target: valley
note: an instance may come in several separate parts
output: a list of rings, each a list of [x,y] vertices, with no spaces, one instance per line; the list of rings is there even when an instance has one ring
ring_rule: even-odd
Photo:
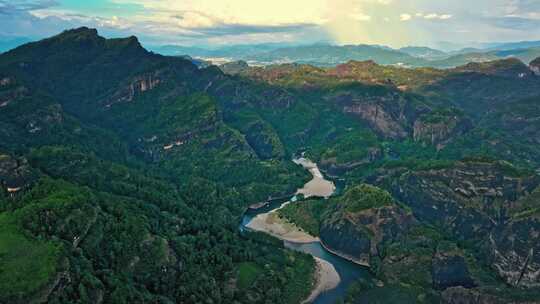
[[[309,182],[287,201],[277,205],[271,211],[263,210],[261,214],[256,211],[248,211],[242,220],[241,229],[246,229],[263,232],[272,235],[283,241],[287,248],[309,254],[315,257],[317,265],[315,284],[314,288],[310,295],[303,303],[334,303],[339,299],[344,297],[349,286],[361,277],[371,278],[368,269],[355,264],[325,248],[318,238],[313,237],[285,219],[281,217],[280,210],[287,207],[287,205],[298,203],[298,196],[305,198],[329,198],[334,192],[335,187],[332,182],[326,180],[319,170],[317,165],[307,159],[300,157],[292,160],[297,164],[310,171],[314,178]]]
[[[145,50],[136,37],[105,39],[95,29],[80,27],[0,54],[0,303],[279,303],[288,304],[305,303],[536,303],[540,297],[540,80],[537,59],[528,64],[513,58],[468,63],[445,69],[427,67],[409,68],[352,60],[325,67],[304,63],[252,66],[243,62],[218,66],[197,66],[184,57],[165,56]]]

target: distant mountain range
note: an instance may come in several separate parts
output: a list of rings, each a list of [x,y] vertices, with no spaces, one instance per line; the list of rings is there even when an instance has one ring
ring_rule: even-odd
[[[522,41],[520,42],[490,43],[477,44],[455,51],[445,51],[433,48],[421,46],[409,46],[397,49],[379,45],[335,45],[325,42],[306,45],[275,43],[236,45],[217,47],[204,47],[173,45],[149,46],[150,50],[156,53],[171,56],[188,56],[197,66],[206,66],[212,63],[217,65],[232,61],[242,60],[254,65],[263,65],[285,63],[301,63],[324,67],[334,66],[352,60],[359,61],[372,60],[379,64],[412,67],[452,68],[472,62],[483,62],[514,57],[519,59],[527,64],[536,58],[540,56],[540,41]],[[0,53],[1,53],[33,40],[27,37],[0,36]]]
[[[153,48],[156,52],[167,55],[188,55],[195,58],[212,61],[218,59],[221,64],[224,59],[229,61],[244,60],[252,64],[263,65],[282,63],[301,63],[324,67],[337,65],[353,60],[359,61],[372,60],[378,64],[389,65],[398,65],[408,67],[422,67],[451,68],[473,62],[483,62],[512,57],[518,58],[526,64],[540,56],[540,41],[531,41],[529,42],[522,42],[487,45],[483,48],[468,48],[457,51],[447,52],[427,47],[410,46],[398,49],[375,45],[345,45],[341,46],[328,44],[319,44],[296,46],[284,46],[277,44],[245,45],[210,49],[169,45],[161,47]]]

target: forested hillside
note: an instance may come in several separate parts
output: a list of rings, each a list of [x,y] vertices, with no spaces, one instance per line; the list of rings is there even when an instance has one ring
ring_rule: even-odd
[[[238,226],[248,205],[293,193],[310,179],[309,173],[289,160],[299,151],[318,163],[326,175],[344,181],[343,193],[327,201],[305,200],[281,210],[280,214],[321,239],[329,248],[369,267],[379,284],[359,281],[344,301],[351,303],[394,303],[398,299],[429,303],[454,303],[452,299],[503,303],[533,301],[539,297],[540,276],[538,173],[540,166],[540,79],[537,68],[512,59],[466,65],[449,70],[397,68],[366,62],[351,62],[328,69],[296,64],[264,67],[235,66],[199,68],[186,59],[155,54],[143,49],[136,38],[104,39],[94,29],[78,28],[41,41],[30,43],[0,55],[0,303],[299,303],[309,295],[316,264],[311,256],[285,249],[282,242],[261,233],[241,232]]]

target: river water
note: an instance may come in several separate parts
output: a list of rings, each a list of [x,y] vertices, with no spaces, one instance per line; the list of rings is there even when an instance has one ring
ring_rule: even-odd
[[[322,246],[320,242],[302,243],[297,243],[288,241],[284,241],[285,246],[290,249],[310,254],[328,262],[333,265],[340,277],[340,282],[335,288],[322,293],[311,303],[318,304],[334,304],[338,300],[344,297],[348,288],[355,281],[361,278],[371,278],[368,268],[351,262],[328,251]],[[326,180],[319,170],[316,164],[304,158],[301,158],[292,160],[297,164],[301,165],[313,175],[313,179],[297,192],[306,196],[323,197],[328,197],[335,192],[336,189],[333,182]],[[289,202],[294,204],[295,200],[292,196],[291,198],[272,201],[265,207],[254,211],[247,211],[242,220],[241,230],[249,229],[247,226],[255,217],[269,213],[280,208],[283,204]]]

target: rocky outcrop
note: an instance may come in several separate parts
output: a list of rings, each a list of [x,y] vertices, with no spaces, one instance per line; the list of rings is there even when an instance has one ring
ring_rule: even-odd
[[[25,86],[16,85],[15,81],[11,78],[7,78],[0,79],[0,108],[4,107],[15,101],[25,97],[29,95],[29,91]]]
[[[345,106],[342,110],[346,113],[349,113],[357,115],[362,119],[368,122],[370,126],[384,136],[390,138],[399,139],[407,137],[408,134],[404,126],[399,123],[391,113],[390,113],[379,104],[371,102],[364,103],[355,103],[349,106]]]
[[[468,120],[458,115],[441,115],[435,118],[433,114],[427,115],[420,118],[414,122],[413,131],[413,141],[426,143],[437,147],[438,150],[442,149],[448,142],[448,141],[456,136],[462,135],[472,127],[472,123]]]
[[[133,101],[135,97],[140,95],[145,92],[152,90],[158,86],[162,82],[161,77],[161,71],[157,71],[155,72],[141,75],[131,79],[130,83],[124,86],[115,93],[108,99],[106,103],[106,107],[109,107],[116,103],[129,102]]]
[[[435,289],[444,290],[451,287],[460,286],[467,288],[470,288],[475,286],[473,279],[472,279],[465,259],[456,248],[441,248],[439,247],[432,261],[432,275],[433,285]]]
[[[9,195],[13,196],[21,192],[28,187],[36,180],[37,174],[29,165],[26,159],[22,158],[18,159],[8,155],[0,153],[0,185],[2,189],[0,193],[3,191]]]
[[[423,220],[441,225],[448,229],[450,229],[462,238],[466,239],[490,230],[498,223],[504,222],[506,209],[519,198],[528,194],[540,183],[539,177],[535,175],[518,176],[511,165],[503,162],[477,161],[468,161],[466,162],[459,162],[447,168],[434,170],[410,171],[403,172],[394,186],[393,192],[413,209],[416,216]]]
[[[12,79],[8,77],[2,77],[4,78],[0,78],[0,87],[4,87],[10,85],[12,83]]]
[[[353,86],[325,96],[326,99],[335,103],[341,108],[343,112],[356,116],[365,123],[380,136],[391,139],[402,139],[414,137],[415,125],[416,121],[423,122],[424,127],[433,122],[422,118],[430,118],[442,116],[440,111],[437,111],[420,99],[416,99],[404,95],[396,89],[380,86],[359,90]],[[444,115],[451,117],[457,116],[454,112],[450,111]],[[441,138],[446,139],[448,134],[442,134]],[[421,129],[421,125],[417,125],[417,129]],[[458,117],[456,120],[462,121]],[[459,128],[452,128],[452,130]]]
[[[537,58],[531,62],[529,66],[531,70],[532,70],[535,75],[540,75],[540,58]]]
[[[435,225],[454,235],[458,240],[478,240],[477,246],[487,255],[492,256],[494,270],[511,285],[526,287],[539,287],[540,269],[540,250],[539,243],[540,227],[536,219],[528,217],[519,220],[511,219],[510,213],[517,200],[528,195],[540,184],[539,177],[534,174],[518,171],[505,162],[477,161],[457,162],[449,168],[402,172],[397,174],[387,186],[393,189],[394,195],[411,207],[416,217]],[[486,246],[482,245],[488,236],[490,240]],[[384,178],[377,180],[385,185]]]
[[[386,204],[357,211],[351,208],[351,203],[346,195],[344,200],[340,203],[330,212],[326,214],[324,219],[321,224],[320,233],[321,242],[330,250],[360,264],[366,265],[370,266],[372,257],[376,257],[380,255],[381,246],[383,243],[390,242],[397,239],[407,232],[410,227],[415,225],[416,221],[410,213],[393,203]],[[349,191],[349,197],[351,192],[356,191],[361,196],[372,196],[367,191],[361,190],[361,192],[358,187]],[[380,191],[382,196],[385,192],[379,189],[373,191]],[[359,200],[364,199],[360,196]]]
[[[320,164],[321,169],[326,173],[331,176],[339,176],[353,169],[366,164],[379,160],[383,157],[383,153],[380,147],[372,147],[367,149],[367,154],[364,158],[356,160],[351,162],[345,163],[338,163],[336,158],[321,159]]]
[[[327,221],[321,226],[320,233],[321,242],[330,250],[359,264],[369,266],[372,253],[372,244],[370,231],[361,226],[355,225],[355,223],[348,219],[336,219]]]
[[[518,287],[532,288],[536,288],[540,287],[540,218],[533,216],[520,219],[514,220],[504,225],[499,225],[490,233],[488,246],[494,268],[500,276],[505,280],[507,284]]]

